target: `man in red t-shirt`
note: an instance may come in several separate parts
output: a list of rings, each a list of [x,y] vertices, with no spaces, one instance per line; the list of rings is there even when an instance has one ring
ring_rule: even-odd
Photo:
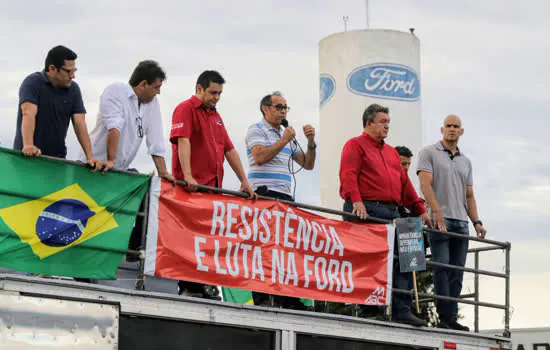
[[[363,112],[363,122],[364,132],[360,136],[353,138],[346,143],[342,151],[340,173],[340,195],[345,201],[343,211],[355,214],[357,218],[345,216],[344,220],[356,221],[366,219],[370,216],[388,220],[392,220],[399,217],[398,205],[402,205],[411,211],[412,215],[422,217],[423,224],[429,223],[429,217],[424,206],[423,200],[419,198],[405,170],[401,165],[399,154],[395,149],[383,141],[388,136],[390,119],[389,109],[373,103]],[[392,318],[397,322],[405,323],[417,326],[426,326],[426,322],[414,316],[411,312],[411,299],[409,295],[393,293],[392,298]],[[394,259],[393,272],[393,287],[398,289],[409,290],[411,278],[411,273],[401,273],[398,261]],[[361,305],[360,316],[367,317],[375,316],[377,309],[372,307]]]
[[[221,188],[224,174],[224,160],[225,158],[241,182],[240,191],[248,192],[252,196],[256,196],[249,184],[239,156],[228,135],[221,117],[215,108],[221,96],[225,80],[218,71],[208,70],[199,75],[196,86],[196,94],[177,106],[173,114],[170,142],[172,143],[172,172],[175,179],[187,181],[187,191],[196,191],[198,184]],[[199,283],[179,281],[179,294],[208,298],[212,298],[205,285]]]

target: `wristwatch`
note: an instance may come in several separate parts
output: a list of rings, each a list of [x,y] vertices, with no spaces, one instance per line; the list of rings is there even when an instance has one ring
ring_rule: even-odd
[[[318,147],[317,146],[315,143],[313,147],[310,147],[308,144],[308,149],[310,150],[314,150]]]
[[[483,226],[483,224],[481,220],[477,220],[473,222],[474,228],[477,224],[481,224],[479,225]]]

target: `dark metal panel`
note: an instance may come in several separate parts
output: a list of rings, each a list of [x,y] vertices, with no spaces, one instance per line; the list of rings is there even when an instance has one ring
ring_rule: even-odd
[[[170,350],[174,349],[197,350],[270,350],[275,348],[275,331],[269,331],[200,323],[194,323],[153,318],[126,316],[122,315],[120,321],[119,350],[126,350]]]

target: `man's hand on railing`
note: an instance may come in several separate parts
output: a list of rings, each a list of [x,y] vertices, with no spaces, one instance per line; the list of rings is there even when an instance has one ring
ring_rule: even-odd
[[[171,174],[167,172],[162,174],[159,173],[159,177],[168,181],[172,183],[173,184],[175,184],[175,180],[176,181],[172,174]]]
[[[249,195],[248,199],[254,199],[254,200],[258,198],[258,194],[254,192],[250,185],[249,184],[246,180],[242,182],[239,191],[242,192],[247,192]]]
[[[353,207],[352,214],[354,214],[360,218],[360,219],[364,220],[369,216],[366,210],[366,208],[363,202],[353,202]]]
[[[87,164],[91,169],[92,167],[92,172],[96,172],[101,170],[103,166],[103,162],[95,158],[91,157],[88,159],[87,160]]]
[[[478,223],[474,225],[474,227],[478,237],[481,238],[485,238],[487,231],[482,225],[481,223]]]
[[[447,231],[444,218],[442,213],[440,209],[436,210],[433,210],[432,208],[432,219],[434,223],[435,227],[434,228],[439,230],[442,231]]]
[[[193,178],[191,174],[184,174],[185,181],[187,184],[188,185],[184,187],[185,190],[189,192],[196,192],[198,188],[198,182]]]
[[[432,227],[431,222],[430,216],[426,212],[421,215],[422,224],[423,226]]]
[[[41,154],[41,150],[37,147],[33,145],[25,145],[24,147],[23,145],[22,151],[25,156],[40,156]]]
[[[104,174],[111,169],[113,169],[115,166],[115,162],[113,161],[106,161],[102,163],[102,173]]]

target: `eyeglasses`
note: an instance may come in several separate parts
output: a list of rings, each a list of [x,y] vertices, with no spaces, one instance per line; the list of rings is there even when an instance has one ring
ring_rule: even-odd
[[[136,119],[138,130],[138,137],[143,138],[144,134],[143,135],[142,119],[141,117],[137,117]]]
[[[267,105],[265,106],[274,107],[277,111],[281,111],[286,110],[288,112],[290,111],[290,107],[289,106],[281,105],[283,104],[278,104],[276,105]]]
[[[75,74],[78,70],[77,68],[76,68],[72,70],[67,69],[63,67],[59,67],[59,69],[64,71],[65,72],[69,75]]]

